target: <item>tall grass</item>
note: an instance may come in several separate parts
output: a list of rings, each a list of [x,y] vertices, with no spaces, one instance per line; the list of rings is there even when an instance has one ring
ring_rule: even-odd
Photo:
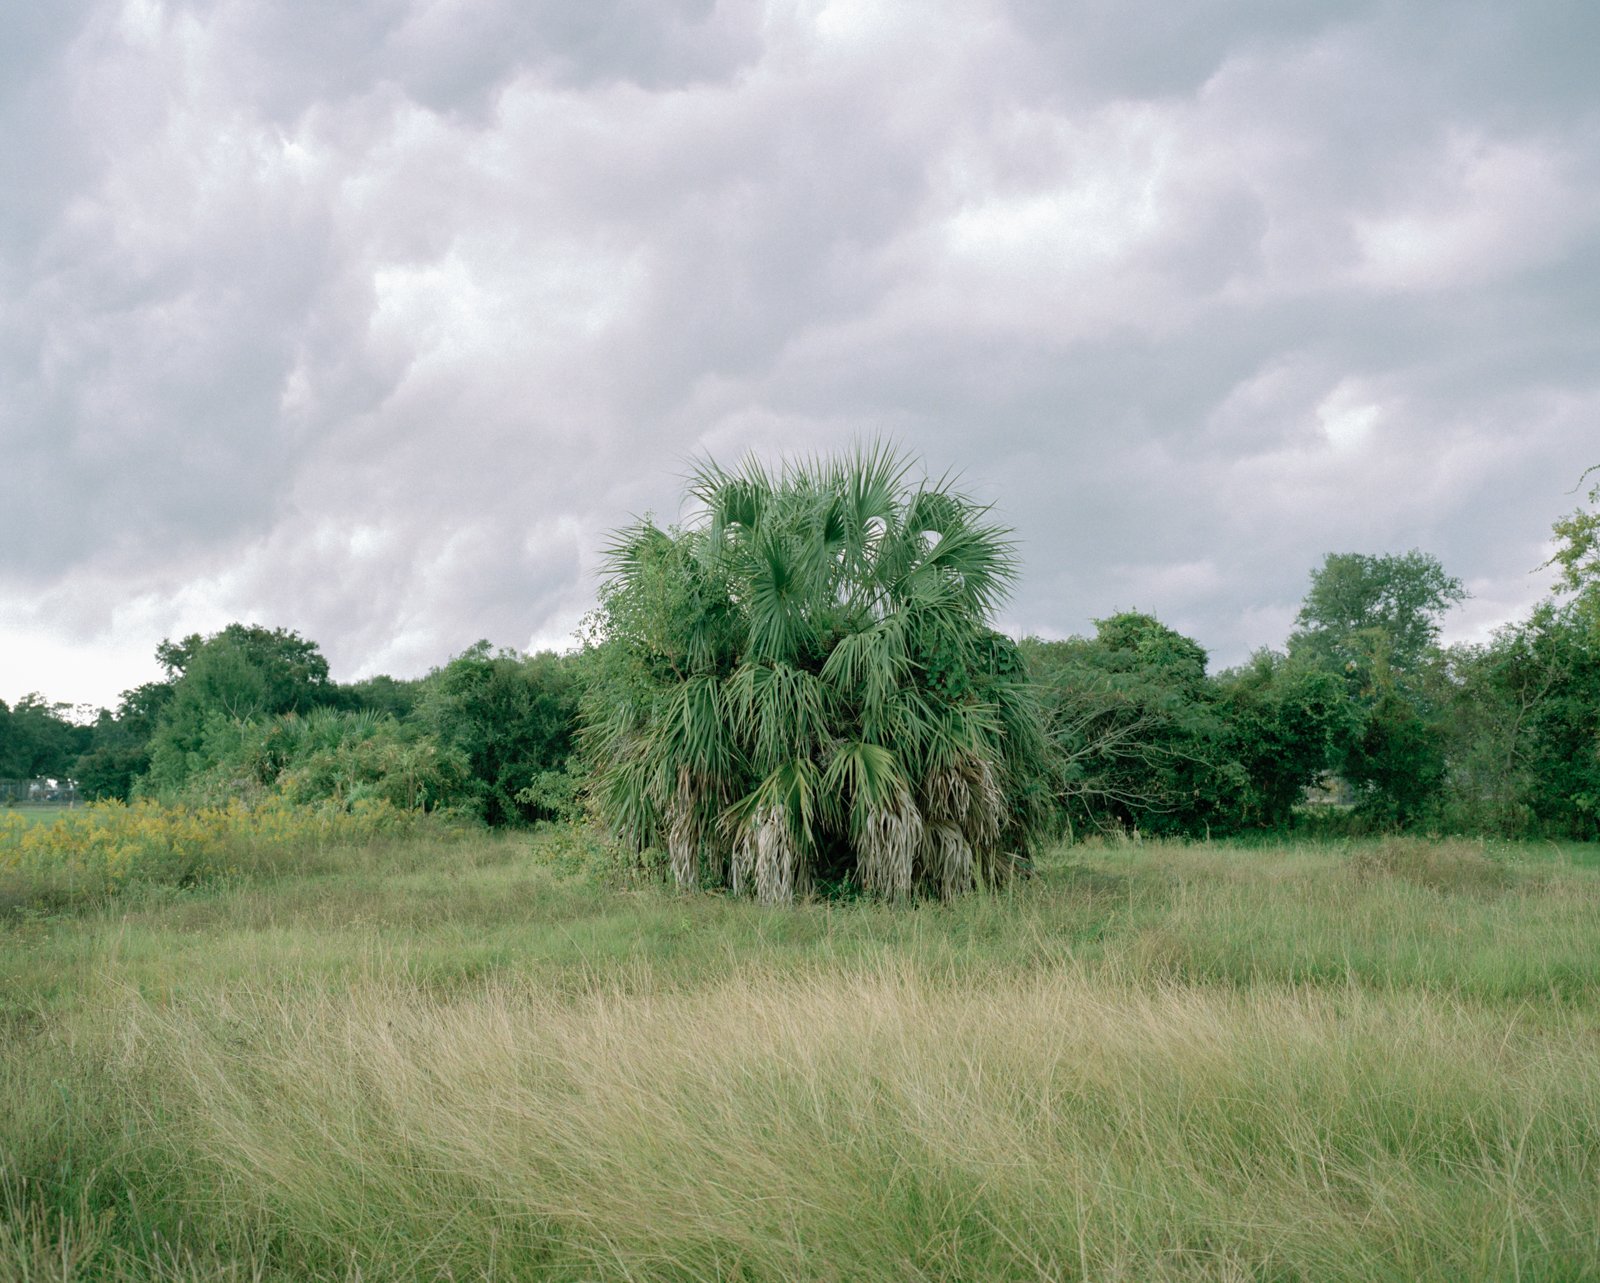
[[[548,845],[487,841],[268,888],[224,887],[123,911],[13,928],[0,959],[21,998],[0,1006],[0,1278],[1101,1279],[1571,1279],[1600,1276],[1600,877],[1554,863],[1495,858],[1472,844],[1387,843],[1306,851],[1192,847],[1107,848],[1058,854],[1030,887],[950,906],[811,905],[790,912],[612,885],[551,865]],[[37,952],[78,966],[71,991],[49,987]],[[475,966],[449,966],[481,934],[492,942]]]
[[[260,873],[287,866],[304,868],[312,855],[389,836],[405,836],[427,828],[438,841],[446,835],[443,827],[422,814],[368,799],[348,808],[296,806],[270,798],[253,807],[234,802],[224,806],[182,807],[141,800],[130,805],[110,799],[37,817],[15,809],[0,810],[0,913],[17,908],[54,908],[105,900],[138,885],[184,886],[224,876]]]

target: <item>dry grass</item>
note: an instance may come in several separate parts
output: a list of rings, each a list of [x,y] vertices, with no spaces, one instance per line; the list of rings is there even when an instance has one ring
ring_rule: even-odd
[[[1521,1030],[1489,1011],[1361,990],[1201,989],[1076,968],[955,985],[898,967],[861,974],[748,972],[693,993],[653,991],[647,982],[566,1002],[530,986],[501,984],[449,999],[391,983],[234,996],[164,1009],[125,993],[97,1049],[125,1080],[142,1084],[146,1164],[217,1243],[293,1243],[284,1265],[311,1276],[339,1276],[352,1257],[378,1277],[743,1278],[1477,1278],[1548,1275],[1596,1263],[1594,1168],[1600,1160],[1600,1074],[1589,1020],[1569,1017]]]
[[[189,983],[154,983],[126,928],[75,998],[16,1026],[0,1080],[16,1119],[0,1123],[0,1279],[178,1278],[367,1279],[1571,1279],[1600,1276],[1600,983],[1593,874],[1491,863],[1505,879],[1492,896],[1470,849],[1435,852],[1403,844],[1371,854],[1170,847],[1059,862],[1033,888],[949,907],[764,910],[751,904],[599,890],[525,913],[577,941],[583,914],[611,913],[648,944],[606,967],[525,960],[445,984],[419,962],[424,923],[394,927],[354,963],[321,963],[306,936],[290,964],[229,966],[235,935],[201,935]],[[501,885],[517,871],[486,861],[479,876]]]
[[[1351,872],[1360,880],[1388,877],[1400,878],[1421,886],[1443,891],[1497,891],[1510,886],[1514,880],[1510,868],[1488,856],[1483,842],[1463,838],[1437,839],[1391,836],[1358,846],[1351,855]]]

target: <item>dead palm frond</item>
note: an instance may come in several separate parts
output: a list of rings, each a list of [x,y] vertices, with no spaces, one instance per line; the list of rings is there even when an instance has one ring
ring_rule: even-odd
[[[944,900],[972,888],[974,868],[973,851],[962,830],[954,824],[939,822],[927,825],[921,850],[922,864],[925,878]]]

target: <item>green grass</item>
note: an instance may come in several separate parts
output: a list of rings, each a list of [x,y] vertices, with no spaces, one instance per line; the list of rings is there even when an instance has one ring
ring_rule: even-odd
[[[3,810],[4,814],[15,815],[29,823],[48,822],[53,820],[59,815],[73,811],[76,807],[63,804],[49,803],[23,803],[6,806]]]
[[[13,915],[0,935],[0,1279],[1580,1279],[1600,1276],[1600,885],[1585,849],[1397,840],[1301,846],[1084,845],[1051,853],[1034,879],[1005,894],[901,909],[841,902],[778,910],[595,876],[558,835],[355,848],[308,871],[183,891],[148,887],[71,915]]]

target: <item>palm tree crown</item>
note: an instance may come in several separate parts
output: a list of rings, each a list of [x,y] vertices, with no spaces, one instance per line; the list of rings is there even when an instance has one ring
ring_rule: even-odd
[[[891,449],[875,445],[841,458],[790,461],[774,472],[749,459],[733,472],[703,461],[689,481],[697,519],[668,531],[645,521],[620,531],[609,549],[598,621],[600,675],[585,709],[585,739],[605,816],[636,845],[664,845],[680,887],[711,880],[776,903],[806,892],[817,875],[853,878],[868,894],[897,899],[919,888],[947,896],[1004,879],[1039,827],[1030,783],[1043,750],[1037,720],[1014,646],[987,623],[1017,572],[1010,533],[946,481],[912,483],[910,463]]]

